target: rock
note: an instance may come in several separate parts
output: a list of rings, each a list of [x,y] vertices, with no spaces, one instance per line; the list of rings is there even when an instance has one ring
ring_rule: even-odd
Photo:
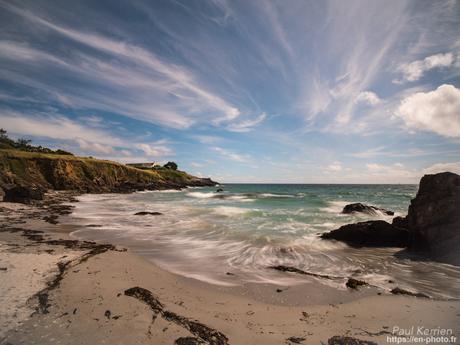
[[[219,192],[223,192],[225,191],[221,188],[219,188],[215,191],[219,193]]]
[[[427,295],[422,293],[414,293],[397,287],[391,290],[392,295],[393,294],[400,295],[407,295],[416,297],[427,298],[431,298]]]
[[[347,282],[346,281],[346,286],[349,288],[354,289],[358,289],[359,286],[364,286],[369,284],[364,281],[358,280],[353,278],[349,278]]]
[[[352,203],[354,204],[349,204],[344,207],[342,211],[343,214],[361,213],[365,213],[370,215],[374,215],[378,214],[377,210],[378,211],[382,212],[383,214],[390,215],[394,215],[394,212],[373,206],[366,205],[361,203]]]
[[[147,215],[151,215],[155,216],[162,215],[164,214],[159,212],[154,212],[140,211],[142,212],[138,212],[133,215],[137,215],[142,216]]]
[[[434,259],[456,265],[460,265],[460,226],[460,175],[448,172],[431,175],[426,175],[421,179],[419,189],[415,198],[412,200],[408,211],[407,220],[409,232],[409,250],[426,253],[430,257]]]
[[[34,187],[16,186],[17,185],[9,187],[4,188],[5,195],[2,201],[9,202],[26,203],[24,204],[30,203],[34,200],[43,200],[44,191],[40,188]]]
[[[400,228],[407,229],[408,229],[408,222],[406,217],[396,216],[398,217],[393,218],[392,222],[392,226],[393,225]]]
[[[333,336],[332,338],[328,339],[328,345],[377,345],[377,343],[371,341],[361,340],[359,339],[346,336]]]
[[[204,342],[194,337],[183,337],[176,339],[174,343],[176,345],[197,345],[204,344]]]
[[[335,230],[320,235],[322,239],[332,239],[344,242],[352,246],[359,247],[363,247],[367,246],[374,247],[406,247],[408,243],[408,231],[404,229],[399,228],[381,220],[374,221],[360,222],[358,223],[345,225]]]
[[[306,340],[306,338],[302,337],[297,337],[293,336],[286,339],[289,342],[297,344],[300,344]]]

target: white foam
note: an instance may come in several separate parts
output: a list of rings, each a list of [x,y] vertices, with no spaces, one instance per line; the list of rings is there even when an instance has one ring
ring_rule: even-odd
[[[328,207],[321,208],[321,210],[327,212],[331,213],[340,214],[345,206],[351,202],[347,201],[330,201]]]
[[[287,194],[277,194],[267,193],[264,193],[260,194],[260,196],[268,198],[293,198],[297,197],[295,195]]]
[[[228,206],[218,206],[220,207],[215,207],[213,210],[214,213],[221,215],[230,217],[233,216],[237,216],[249,213],[253,211],[254,210],[249,209],[236,207]]]
[[[217,194],[213,192],[190,192],[186,194],[186,195],[190,197],[202,199],[206,199],[215,197]]]

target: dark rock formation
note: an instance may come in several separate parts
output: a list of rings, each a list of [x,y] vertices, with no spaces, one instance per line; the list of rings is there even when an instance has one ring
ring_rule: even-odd
[[[365,281],[358,280],[353,278],[349,278],[347,282],[346,281],[346,286],[349,288],[354,289],[358,289],[359,286],[363,286],[368,285]]]
[[[408,229],[408,225],[407,218],[405,217],[398,216],[394,218],[393,217],[392,224],[393,225],[400,228],[407,229]]]
[[[398,287],[397,287],[391,290],[392,295],[393,294],[400,295],[407,295],[416,297],[427,298],[431,298],[427,295],[422,293],[416,293],[405,290]]]
[[[410,237],[409,242],[409,247],[410,251],[424,252],[434,259],[460,266],[460,175],[448,172],[431,175],[426,175],[421,179],[419,189],[417,195],[411,202],[406,219]]]
[[[155,216],[162,215],[164,214],[160,212],[156,212],[140,211],[142,212],[138,212],[133,215],[138,215],[142,216],[147,215],[151,215]]]
[[[352,246],[361,247],[365,246],[386,247],[406,247],[408,244],[408,231],[405,229],[399,228],[381,220],[377,220],[375,221],[360,222],[358,223],[345,225],[337,229],[327,233],[322,234],[320,238],[327,239],[332,239],[344,242]]]
[[[223,192],[225,191],[221,188],[219,188],[215,191],[219,193],[219,192]]]
[[[384,209],[373,206],[367,205],[360,203],[352,203],[354,204],[349,204],[344,207],[342,211],[343,214],[360,213],[365,213],[370,215],[374,215],[378,213],[377,211],[379,211],[384,214],[389,215],[394,215],[394,211],[389,211]]]
[[[30,203],[34,200],[43,200],[44,190],[40,188],[35,187],[15,186],[8,186],[4,188],[5,195],[3,201],[8,202],[26,203]]]
[[[377,345],[377,343],[370,341],[361,340],[359,339],[346,336],[333,336],[332,338],[328,339],[328,345]]]

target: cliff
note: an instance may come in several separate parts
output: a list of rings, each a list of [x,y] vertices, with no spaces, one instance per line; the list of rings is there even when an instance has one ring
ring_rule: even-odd
[[[0,149],[0,186],[4,190],[13,186],[34,187],[42,189],[67,190],[75,190],[89,193],[112,192],[128,192],[138,190],[175,189],[190,186],[212,186],[217,184],[210,179],[198,178],[181,171],[165,169],[157,170],[142,170],[111,161],[69,155],[51,154],[5,149]]]

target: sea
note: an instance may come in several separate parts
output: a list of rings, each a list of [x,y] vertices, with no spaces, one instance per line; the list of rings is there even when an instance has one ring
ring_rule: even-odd
[[[396,216],[406,216],[410,200],[415,197],[418,185],[259,184],[224,184],[216,187],[190,188],[179,191],[175,190],[138,192],[129,194],[87,194],[79,197],[69,221],[79,227],[70,235],[80,239],[111,243],[127,247],[163,268],[180,275],[223,286],[229,286],[248,283],[267,283],[282,286],[305,284],[310,277],[275,271],[269,267],[279,265],[291,266],[308,272],[332,276],[337,279],[318,279],[321,283],[335,286],[339,289],[345,289],[344,280],[350,276],[385,289],[397,287],[425,293],[437,298],[460,298],[460,267],[434,262],[406,253],[399,248],[352,248],[343,243],[319,239],[320,234],[354,222],[379,219],[391,222],[393,217],[380,213],[373,215],[359,214],[347,215],[340,213],[346,204],[359,202],[394,211]],[[163,215],[134,215],[140,211],[159,212]]]

